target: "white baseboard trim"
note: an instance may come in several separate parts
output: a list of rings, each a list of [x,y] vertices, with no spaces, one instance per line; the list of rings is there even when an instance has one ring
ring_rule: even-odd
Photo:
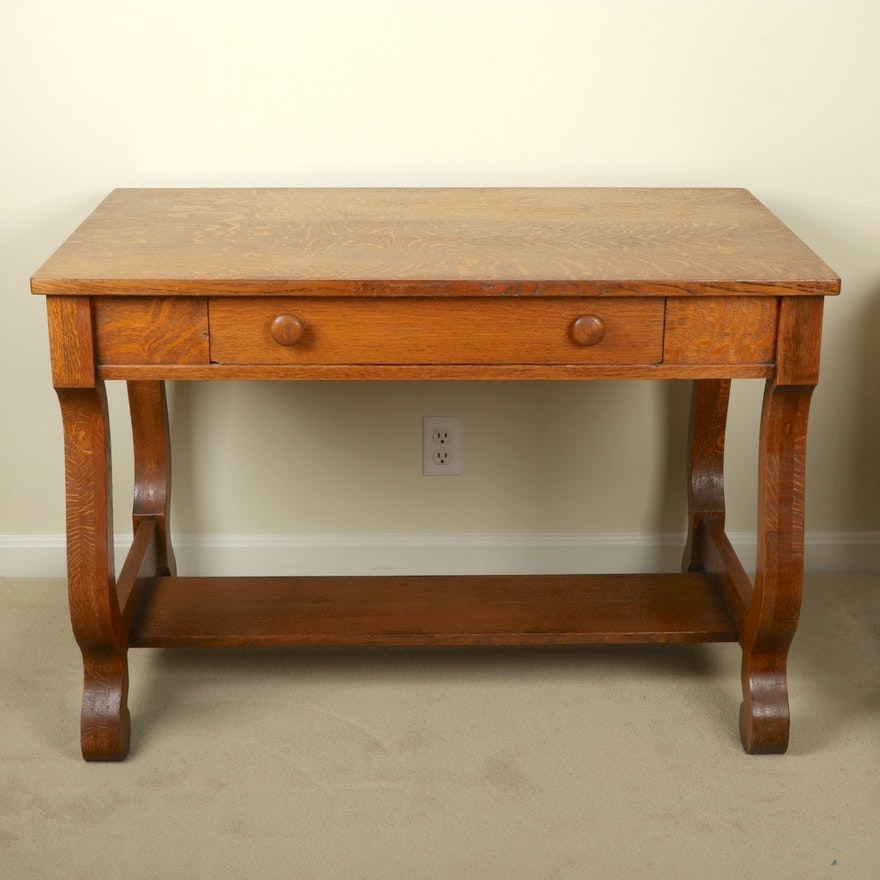
[[[628,533],[602,534],[518,534],[254,535],[182,536],[174,542],[181,575],[212,575],[453,574],[506,573],[633,572],[678,571],[683,541],[682,535]],[[808,572],[841,572],[880,571],[880,532],[860,533],[808,533],[805,565]],[[0,535],[0,577],[63,577],[65,570],[65,548],[63,535]],[[753,533],[731,533],[730,538],[748,572],[754,568],[756,539]],[[121,565],[131,538],[117,535],[117,565]]]

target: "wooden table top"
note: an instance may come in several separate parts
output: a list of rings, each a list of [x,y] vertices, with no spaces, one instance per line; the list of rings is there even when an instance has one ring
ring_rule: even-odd
[[[444,294],[620,295],[723,294],[835,294],[840,289],[837,275],[750,193],[741,189],[652,189],[636,188],[450,189],[119,189],[112,192],[30,280],[34,294],[274,294],[308,290],[310,295],[431,294],[441,285]]]

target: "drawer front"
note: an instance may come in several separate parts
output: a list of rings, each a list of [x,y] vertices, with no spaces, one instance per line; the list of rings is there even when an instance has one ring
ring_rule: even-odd
[[[224,364],[659,364],[663,346],[664,302],[660,299],[545,298],[472,298],[450,299],[410,298],[332,298],[286,297],[255,299],[217,297],[209,301],[211,362]]]

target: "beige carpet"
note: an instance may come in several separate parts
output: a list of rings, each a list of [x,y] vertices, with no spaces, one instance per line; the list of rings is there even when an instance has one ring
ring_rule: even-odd
[[[78,753],[79,656],[69,630],[63,582],[0,580],[0,734],[0,878],[48,878],[188,878],[322,878],[533,880],[540,878],[760,878],[803,880],[880,877],[880,575],[810,577],[802,621],[790,661],[793,743],[786,757],[744,756],[737,737],[738,649],[732,645],[642,648],[316,652],[133,651],[131,664],[132,754],[123,765],[87,765]]]

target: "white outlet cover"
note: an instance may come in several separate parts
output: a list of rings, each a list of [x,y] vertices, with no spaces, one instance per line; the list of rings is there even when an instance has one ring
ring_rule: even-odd
[[[423,421],[423,476],[459,476],[461,472],[461,421],[459,417],[447,416],[424,416]],[[435,436],[438,432],[445,436],[446,442],[438,443]]]

